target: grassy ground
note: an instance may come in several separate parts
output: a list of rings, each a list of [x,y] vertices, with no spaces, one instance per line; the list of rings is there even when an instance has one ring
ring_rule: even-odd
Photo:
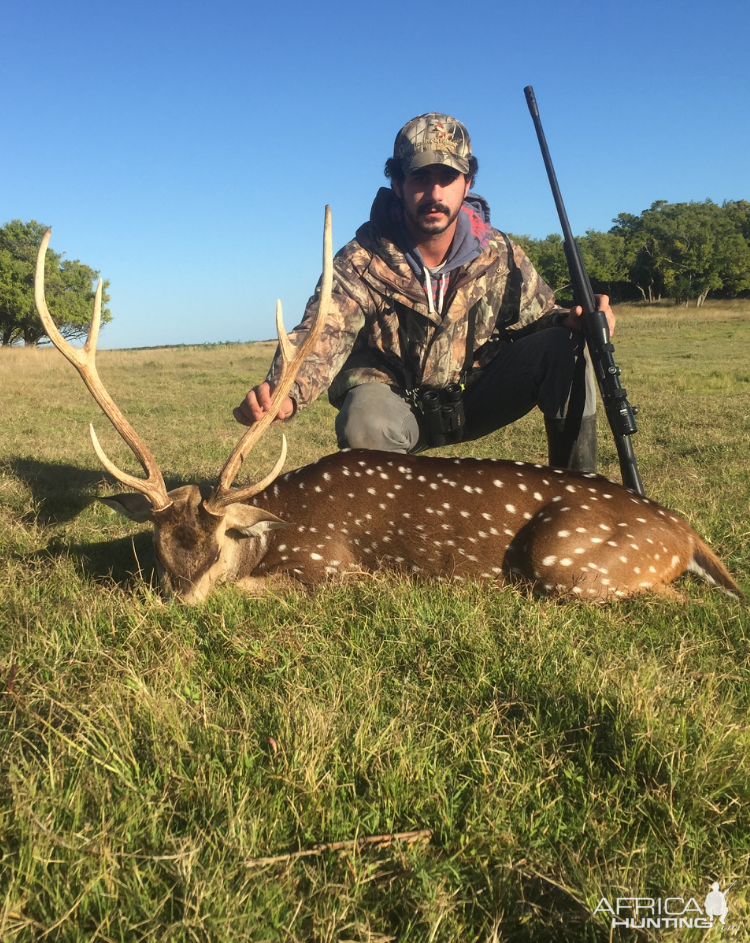
[[[0,939],[87,941],[305,941],[601,940],[637,938],[592,913],[602,897],[695,897],[701,906],[713,880],[732,884],[728,923],[708,938],[750,939],[748,888],[750,845],[748,609],[701,585],[685,581],[683,602],[646,599],[598,608],[533,600],[512,589],[422,584],[383,578],[254,600],[226,587],[196,610],[160,601],[153,589],[149,531],[121,521],[93,498],[114,490],[93,455],[85,427],[93,419],[106,449],[122,466],[138,471],[68,365],[53,351],[1,350],[0,454]],[[686,515],[750,592],[750,307],[728,304],[711,308],[621,308],[615,351],[631,401],[640,406],[636,452],[647,493]],[[230,409],[267,367],[272,345],[101,352],[104,383],[158,458],[169,487],[215,476],[239,434]],[[532,415],[507,431],[450,452],[538,460],[545,457],[540,417]],[[290,427],[290,468],[334,450],[331,407],[320,401]],[[430,841],[257,863],[329,841],[429,828]],[[268,468],[279,446],[275,430],[246,463],[253,476]],[[617,478],[615,449],[600,430],[601,469]],[[671,938],[698,940],[705,930],[679,930]]]

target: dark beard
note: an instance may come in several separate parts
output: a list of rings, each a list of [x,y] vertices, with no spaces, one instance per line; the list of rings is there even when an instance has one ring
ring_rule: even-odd
[[[461,208],[460,205],[452,215],[450,215],[447,207],[442,204],[427,204],[424,206],[420,207],[416,215],[412,214],[407,206],[403,205],[404,212],[409,220],[418,230],[426,235],[438,235],[445,231],[455,221]],[[440,210],[446,214],[446,222],[431,223],[426,225],[421,218],[424,212],[433,210],[436,209]]]

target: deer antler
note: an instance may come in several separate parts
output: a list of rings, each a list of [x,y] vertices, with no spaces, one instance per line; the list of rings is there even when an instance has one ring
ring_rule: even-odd
[[[131,475],[117,468],[106,456],[97,438],[92,424],[88,425],[93,445],[100,461],[107,471],[123,484],[144,494],[151,503],[155,511],[162,510],[172,505],[163,478],[154,458],[150,451],[125,418],[104,387],[97,372],[95,358],[101,312],[102,283],[100,279],[96,291],[91,327],[83,349],[76,349],[64,339],[54,324],[46,303],[44,285],[45,258],[51,232],[48,227],[38,251],[35,276],[35,302],[38,314],[52,343],[78,371],[86,387],[119,434],[126,442],[140,463],[147,476],[146,480]]]
[[[228,504],[249,498],[268,487],[282,470],[286,454],[286,440],[283,438],[281,455],[271,472],[260,482],[235,489],[231,486],[245,457],[276,417],[282,402],[288,393],[302,364],[321,335],[327,316],[332,293],[333,270],[330,207],[326,205],[325,214],[323,261],[323,271],[318,311],[303,343],[295,348],[284,329],[281,304],[277,302],[276,321],[282,364],[281,378],[274,391],[269,408],[258,422],[249,428],[240,440],[227,461],[209,498],[204,501],[204,507],[211,512],[217,512]]]

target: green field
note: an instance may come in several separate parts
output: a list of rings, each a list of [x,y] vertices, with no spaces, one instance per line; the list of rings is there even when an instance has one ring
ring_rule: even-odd
[[[124,468],[140,471],[71,368],[54,350],[1,349],[0,444],[0,940],[87,941],[544,941],[750,939],[750,679],[749,608],[700,583],[684,579],[679,600],[644,598],[601,607],[533,599],[515,588],[421,583],[380,575],[349,584],[251,599],[228,586],[194,609],[158,598],[149,532],[114,515],[94,497],[117,492],[94,457],[85,426],[93,420],[107,453]],[[615,345],[630,400],[640,408],[634,444],[647,494],[686,515],[750,595],[750,303],[620,309]],[[240,434],[230,410],[266,370],[273,344],[101,352],[98,366],[109,391],[157,457],[169,487],[214,478]],[[612,930],[608,914],[592,915],[601,898],[694,898],[702,906],[713,880],[731,889],[726,926],[711,929]],[[542,417],[532,414],[510,429],[444,453],[545,460]],[[287,428],[290,468],[335,450],[332,408],[323,399]],[[425,829],[422,840],[296,856],[318,844]],[[264,474],[276,457],[281,433],[274,428],[246,462],[244,476]],[[619,479],[614,446],[600,423],[600,470]]]

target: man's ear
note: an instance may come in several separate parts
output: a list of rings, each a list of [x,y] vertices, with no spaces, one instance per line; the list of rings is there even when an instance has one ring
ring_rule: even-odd
[[[267,531],[289,526],[286,522],[269,512],[257,507],[240,503],[235,503],[228,506],[225,513],[225,519],[227,530],[235,530],[247,537],[259,537]]]
[[[152,507],[147,498],[143,494],[123,493],[108,497],[100,497],[99,500],[120,514],[137,523],[143,523],[149,521],[153,522]]]

